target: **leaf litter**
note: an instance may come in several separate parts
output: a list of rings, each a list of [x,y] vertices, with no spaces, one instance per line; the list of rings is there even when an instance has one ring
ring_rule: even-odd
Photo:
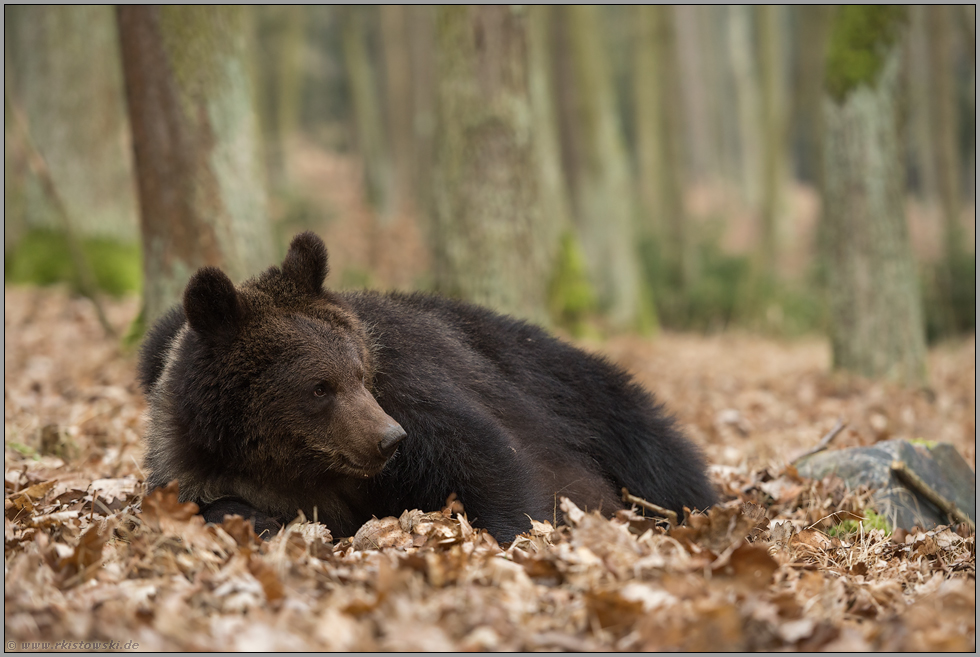
[[[607,519],[560,499],[567,526],[532,518],[531,530],[504,545],[470,523],[460,502],[448,499],[444,510],[406,510],[399,518],[371,519],[351,537],[333,536],[327,526],[299,519],[265,542],[238,516],[207,526],[193,504],[180,503],[174,486],[144,494],[140,443],[145,405],[134,381],[134,356],[105,338],[88,302],[55,290],[5,289],[5,611],[5,637],[20,641],[135,641],[145,650],[526,651],[778,650],[815,651],[904,650],[975,651],[975,534],[964,525],[888,533],[864,523],[871,491],[848,489],[840,479],[806,480],[789,464],[794,455],[812,447],[840,416],[849,421],[840,446],[868,444],[893,437],[947,440],[975,467],[975,339],[944,345],[929,354],[933,388],[916,392],[827,373],[826,347],[818,341],[785,343],[748,336],[663,336],[654,343],[628,337],[590,346],[629,368],[677,413],[682,426],[712,455],[711,475],[723,501],[706,513],[689,513],[677,525],[635,506]],[[109,319],[122,330],[137,312],[136,301],[107,302]]]

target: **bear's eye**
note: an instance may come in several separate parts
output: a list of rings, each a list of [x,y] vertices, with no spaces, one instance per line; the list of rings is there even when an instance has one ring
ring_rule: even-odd
[[[319,383],[314,389],[314,396],[319,397],[323,397],[327,395],[329,391],[327,385],[323,383]]]

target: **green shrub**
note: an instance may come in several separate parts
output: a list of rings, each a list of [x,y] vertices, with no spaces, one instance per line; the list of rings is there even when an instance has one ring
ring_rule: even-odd
[[[800,282],[785,282],[757,272],[749,256],[725,253],[719,246],[719,236],[704,237],[695,247],[695,275],[685,284],[677,266],[662,255],[662,250],[651,240],[640,245],[641,259],[661,325],[674,330],[712,332],[735,326],[778,335],[797,335],[818,330],[825,324],[824,302],[812,275]]]
[[[596,311],[596,298],[588,279],[584,254],[573,232],[567,232],[562,236],[553,274],[548,287],[549,312],[554,323],[567,329],[576,337],[580,337],[587,331],[586,318]]]

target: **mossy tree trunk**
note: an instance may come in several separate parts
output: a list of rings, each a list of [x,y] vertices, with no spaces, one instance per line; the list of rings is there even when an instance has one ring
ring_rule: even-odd
[[[613,327],[620,329],[649,329],[651,302],[644,294],[635,235],[635,210],[631,174],[618,116],[611,72],[601,40],[600,16],[595,5],[575,5],[564,8],[575,81],[578,110],[576,125],[581,137],[581,175],[575,185],[580,235],[601,308]]]
[[[259,135],[250,76],[245,63],[245,16],[242,8],[173,6],[124,6],[117,9],[127,99],[132,129],[140,204],[144,263],[143,318],[148,325],[179,300],[188,278],[202,265],[221,266],[235,280],[242,280],[272,263],[276,256],[266,206],[266,197],[258,144]]]
[[[905,193],[898,120],[898,98],[900,75],[900,39],[904,30],[904,10],[885,6],[846,6],[837,10],[832,26],[823,109],[825,122],[824,175],[824,207],[831,319],[831,339],[835,367],[847,369],[869,377],[887,377],[913,386],[925,381],[925,340],[920,294],[911,251],[904,206]]]
[[[529,34],[527,9],[496,6],[448,6],[437,9],[437,110],[439,130],[436,134],[433,192],[434,224],[429,232],[437,290],[449,295],[465,298],[510,314],[546,323],[546,287],[557,243],[556,226],[542,212],[542,194],[529,67]]]

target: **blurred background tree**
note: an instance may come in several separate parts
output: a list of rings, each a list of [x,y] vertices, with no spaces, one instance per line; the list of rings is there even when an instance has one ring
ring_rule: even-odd
[[[904,174],[899,147],[899,96],[901,41],[906,30],[907,14],[903,8],[885,5],[843,6],[833,18],[825,80],[824,117],[825,132],[824,155],[823,219],[827,226],[825,243],[831,316],[830,329],[834,365],[873,377],[888,376],[912,385],[925,382],[925,345],[920,292],[916,278],[904,208]]]
[[[99,286],[114,293],[139,290],[137,199],[133,180],[130,132],[123,91],[118,40],[113,10],[106,6],[76,6],[55,8],[36,5],[5,6],[5,94],[23,109],[31,141],[44,159],[85,249],[91,254],[91,265]],[[29,165],[30,153],[24,135],[18,131],[10,111],[5,111],[5,279],[47,283],[67,278],[79,285],[56,204]]]
[[[433,180],[433,222],[428,234],[437,291],[470,299],[499,310],[544,323],[548,322],[546,290],[558,245],[559,229],[555,215],[543,213],[543,188],[538,143],[550,129],[550,122],[533,111],[531,84],[531,35],[529,9],[521,7],[493,6],[452,6],[437,9],[437,124],[443,127],[436,134]]]
[[[142,289],[150,316],[172,301],[193,267],[222,262],[238,280],[273,262],[292,233],[309,227],[324,235],[331,250],[332,285],[437,290],[469,298],[572,333],[654,329],[716,331],[732,327],[781,335],[823,331],[877,363],[876,349],[915,354],[920,328],[929,342],[975,330],[975,9],[971,6],[909,6],[883,60],[889,97],[865,112],[868,125],[889,126],[892,141],[855,137],[868,131],[844,120],[848,105],[882,80],[832,101],[826,79],[861,75],[862,58],[835,61],[841,17],[854,10],[824,6],[712,6],[484,8],[284,6],[119,10],[95,7],[5,7],[5,92],[23,107],[34,143],[47,162],[99,286],[113,294]],[[47,282],[75,277],[62,230],[52,216],[52,200],[29,166],[29,149],[5,112],[5,280]],[[855,210],[837,175],[850,170],[853,183],[876,161],[882,211]],[[880,324],[846,326],[837,313],[858,284],[843,282],[853,266],[866,269],[867,302],[849,301]],[[868,368],[841,355],[840,366],[920,381],[914,354],[895,364]],[[905,331],[907,347],[885,347],[885,327],[897,324]],[[898,302],[874,305],[898,292],[909,308],[897,317]],[[865,167],[845,149],[864,151]],[[875,42],[862,28],[857,41]]]
[[[136,175],[139,190],[143,262],[143,316],[148,326],[181,298],[184,285],[197,268],[207,265],[221,266],[235,281],[257,272],[275,259],[259,151],[259,131],[251,79],[246,61],[246,25],[250,17],[242,7],[120,6],[117,11],[125,85],[133,136]]]

